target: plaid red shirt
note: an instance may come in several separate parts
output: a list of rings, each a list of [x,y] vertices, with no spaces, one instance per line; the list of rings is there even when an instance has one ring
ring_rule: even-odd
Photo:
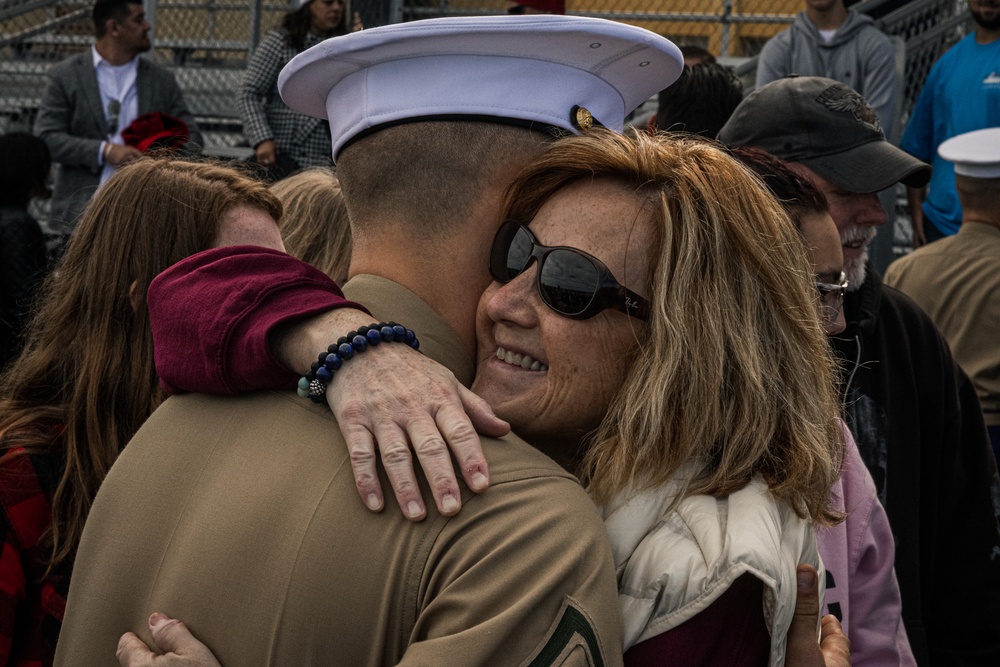
[[[4,451],[0,461],[0,538],[2,545],[0,556],[0,665],[33,667],[53,665],[56,642],[64,614],[72,563],[65,560],[42,581],[46,553],[39,545],[39,540],[51,524],[51,498],[60,473],[46,455],[28,454],[22,447]]]

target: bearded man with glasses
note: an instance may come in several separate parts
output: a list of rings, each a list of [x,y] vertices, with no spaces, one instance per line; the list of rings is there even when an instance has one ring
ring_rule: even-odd
[[[887,142],[875,113],[858,93],[841,83],[821,77],[786,77],[757,90],[743,101],[718,136],[726,145],[762,148],[783,160],[824,194],[840,236],[848,284],[844,308],[847,327],[830,340],[841,361],[845,417],[885,507],[896,542],[896,567],[902,599],[902,615],[917,664],[1000,664],[1000,484],[975,388],[953,359],[946,342],[929,317],[904,295],[885,285],[867,260],[867,246],[887,217],[875,194],[899,182],[911,187],[923,187],[930,177],[930,167]],[[954,586],[956,572],[977,583],[973,586]]]
[[[892,664],[908,667],[916,664],[902,623],[900,593],[894,569],[895,546],[885,510],[877,498],[876,487],[862,460],[854,439],[848,433],[845,439],[844,465],[831,493],[834,506],[846,513],[846,520],[838,526],[817,530],[818,546],[826,571],[825,611],[837,616],[851,642],[852,663],[858,665]],[[733,155],[760,177],[779,201],[797,228],[814,271],[821,322],[827,336],[838,336],[846,329],[843,306],[849,283],[843,270],[844,260],[837,229],[824,196],[813,183],[767,152],[756,148],[741,147],[733,150]]]

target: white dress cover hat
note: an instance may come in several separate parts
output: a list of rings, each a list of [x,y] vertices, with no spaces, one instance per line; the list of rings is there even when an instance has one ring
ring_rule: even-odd
[[[943,159],[955,163],[955,174],[984,179],[1000,178],[1000,128],[990,128],[960,134],[942,143],[939,147],[938,152]]]
[[[283,100],[292,109],[329,121],[334,158],[347,142],[381,127],[415,120],[440,119],[482,119],[576,132],[587,124],[587,110],[596,123],[620,132],[627,113],[678,79],[684,64],[679,50],[670,40],[644,29],[603,19],[563,16],[507,16],[432,19],[379,27],[325,40],[295,57],[280,73],[278,87]]]

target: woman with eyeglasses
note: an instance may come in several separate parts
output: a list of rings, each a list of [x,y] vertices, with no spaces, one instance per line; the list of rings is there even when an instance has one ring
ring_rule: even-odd
[[[0,664],[51,665],[61,625],[76,551],[93,498],[119,453],[165,396],[158,385],[146,299],[148,284],[160,271],[188,256],[214,246],[229,245],[234,228],[240,230],[242,241],[283,249],[275,220],[281,216],[281,205],[265,186],[230,169],[211,165],[141,158],[114,174],[89,203],[58,268],[41,287],[39,304],[26,330],[24,349],[0,381]]]
[[[816,288],[819,295],[820,316],[826,334],[833,335],[843,332],[846,326],[842,308],[848,285],[844,268],[843,254],[837,230],[824,195],[809,181],[800,176],[781,160],[761,149],[750,147],[740,147],[732,150],[733,156],[750,169],[761,179],[782,206],[799,232],[814,270]]]
[[[832,362],[819,320],[813,275],[793,225],[775,200],[748,170],[711,143],[684,137],[624,137],[600,130],[558,141],[531,164],[512,184],[489,258],[494,281],[481,298],[477,319],[479,357],[474,388],[520,434],[584,481],[604,515],[618,569],[628,664],[781,664],[794,605],[797,564],[818,562],[814,524],[833,525],[841,519],[827,499],[841,460],[842,440]]]
[[[844,463],[841,474],[831,491],[831,502],[835,508],[845,513],[845,521],[835,527],[819,529],[817,533],[819,551],[827,571],[826,605],[828,609],[838,611],[844,631],[852,641],[851,656],[853,665],[916,665],[901,618],[902,604],[894,569],[895,542],[885,511],[878,499],[875,485],[850,433],[845,427]],[[800,176],[781,160],[760,149],[741,147],[731,153],[759,177],[781,204],[799,232],[814,273],[821,323],[829,337],[842,333],[845,328],[843,302],[847,287],[840,237],[824,196],[809,180]]]
[[[277,180],[302,168],[330,165],[330,136],[328,123],[289,109],[280,98],[277,87],[278,76],[283,67],[296,55],[326,39],[361,29],[358,13],[349,18],[346,0],[291,0],[292,10],[284,15],[280,27],[267,33],[249,61],[237,101],[237,108],[244,127],[244,134],[250,146],[254,148],[256,162],[266,170],[271,180]]]

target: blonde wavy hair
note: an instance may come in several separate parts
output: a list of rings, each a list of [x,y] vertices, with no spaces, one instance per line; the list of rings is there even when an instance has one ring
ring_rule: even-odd
[[[721,497],[742,488],[757,474],[765,480],[775,498],[787,502],[799,516],[829,525],[842,518],[828,507],[828,493],[839,473],[843,447],[832,357],[817,315],[811,268],[792,221],[754,175],[714,143],[684,135],[626,136],[600,130],[556,142],[521,174],[507,193],[505,218],[530,221],[550,196],[570,184],[587,180],[607,180],[625,185],[644,201],[656,236],[644,292],[650,296],[651,314],[645,325],[635,324],[637,340],[626,378],[590,442],[578,473],[598,503],[608,503],[617,493],[655,487],[670,481],[689,460],[705,461],[704,473],[689,483],[686,493]]]
[[[279,223],[280,232],[287,252],[322,271],[341,285],[347,278],[352,248],[352,238],[347,209],[338,179],[330,168],[314,168],[300,172],[271,185],[270,190],[282,203],[284,214]]]

